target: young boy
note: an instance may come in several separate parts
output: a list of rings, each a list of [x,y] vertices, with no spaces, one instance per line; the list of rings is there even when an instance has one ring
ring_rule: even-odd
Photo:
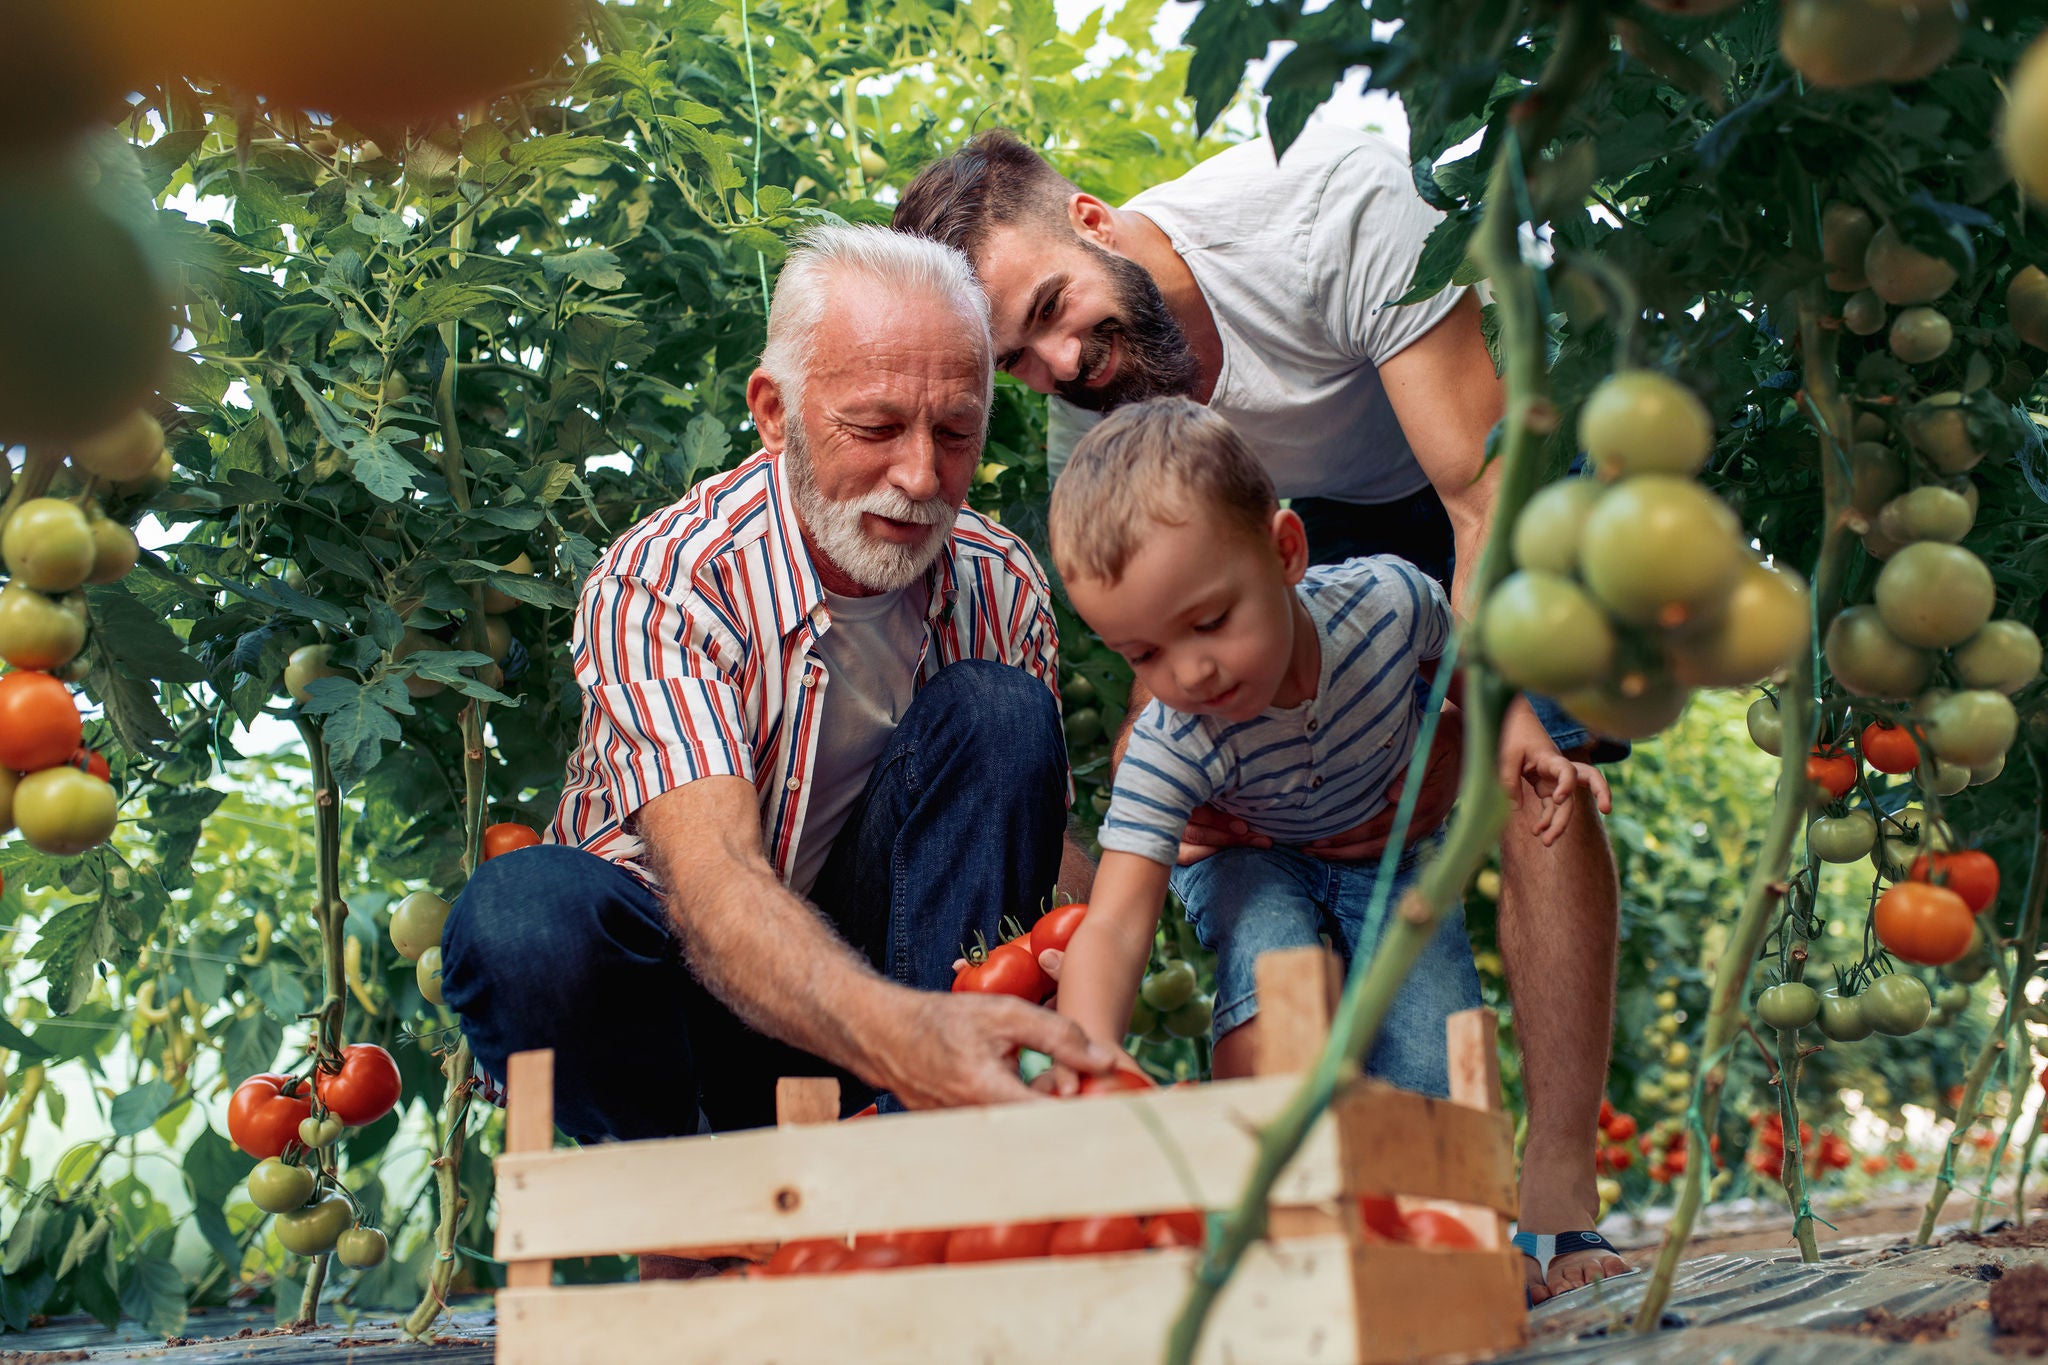
[[[1217,1078],[1250,1074],[1257,1011],[1252,968],[1260,952],[1333,940],[1347,962],[1359,951],[1379,862],[1323,862],[1299,847],[1351,829],[1387,805],[1389,785],[1408,768],[1431,678],[1451,625],[1445,590],[1407,561],[1384,555],[1311,570],[1301,519],[1278,505],[1271,481],[1226,419],[1186,399],[1163,399],[1119,408],[1081,441],[1051,496],[1051,550],[1073,605],[1152,693],[1118,768],[1088,912],[1061,965],[1058,1010],[1113,1047],[1124,1035],[1170,879],[1203,943],[1217,953],[1213,1067]],[[1453,909],[1390,1012],[1368,1070],[1400,1086],[1443,1096],[1448,1087],[1444,1017],[1481,1002],[1461,910]],[[1514,707],[1502,741],[1538,797],[1532,813],[1547,843],[1566,828],[1577,775],[1526,708]],[[1273,846],[1228,848],[1183,869],[1173,867],[1189,814],[1206,803],[1242,820]],[[1386,903],[1390,912],[1435,842],[1411,836]]]

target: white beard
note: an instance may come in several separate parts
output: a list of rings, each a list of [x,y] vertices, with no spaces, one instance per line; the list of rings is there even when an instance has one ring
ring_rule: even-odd
[[[799,421],[788,425],[784,455],[798,517],[816,549],[829,563],[869,591],[879,593],[896,591],[919,579],[936,559],[952,533],[960,509],[939,497],[916,503],[891,486],[848,500],[830,500],[818,490],[811,455]],[[870,513],[897,521],[930,525],[930,532],[920,541],[905,545],[878,539],[865,532],[861,518]]]

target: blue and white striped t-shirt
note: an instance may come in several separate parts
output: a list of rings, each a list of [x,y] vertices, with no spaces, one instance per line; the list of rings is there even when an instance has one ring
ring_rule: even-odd
[[[1099,844],[1172,866],[1190,813],[1206,802],[1282,845],[1300,845],[1347,831],[1384,808],[1388,786],[1408,761],[1416,739],[1426,690],[1420,686],[1419,665],[1440,656],[1450,628],[1449,603],[1440,584],[1398,556],[1376,556],[1309,570],[1297,589],[1322,641],[1322,671],[1315,697],[1292,708],[1272,708],[1242,723],[1176,711],[1155,699],[1141,712],[1116,778],[1110,808],[1099,833]]]

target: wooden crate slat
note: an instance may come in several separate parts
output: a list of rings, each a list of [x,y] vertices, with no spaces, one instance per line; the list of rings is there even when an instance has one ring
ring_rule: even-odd
[[[1453,1200],[1511,1215],[1517,1207],[1512,1120],[1507,1116],[1402,1090],[1367,1080],[1340,1095],[1334,1104],[1344,1131],[1344,1160],[1353,1193],[1408,1195]]]
[[[554,1136],[553,1107],[554,1053],[551,1049],[517,1053],[508,1060],[508,1092],[510,1099],[504,1137],[505,1153],[541,1153],[552,1149]],[[510,1260],[505,1281],[511,1289],[544,1288],[552,1282],[552,1259]]]
[[[1353,1251],[1354,1288],[1363,1338],[1361,1356],[1365,1362],[1406,1362],[1436,1356],[1480,1356],[1516,1347],[1527,1340],[1527,1322],[1519,1251],[1512,1250],[1464,1251],[1420,1251],[1399,1246],[1364,1244]]]
[[[659,1140],[504,1156],[499,1159],[497,1255],[507,1261],[661,1250],[687,1243],[759,1243],[811,1236],[1190,1207],[1232,1207],[1256,1155],[1255,1127],[1283,1107],[1299,1079],[1271,1077],[1100,1098],[879,1117],[818,1128],[764,1129],[715,1137]],[[1275,1204],[1317,1204],[1334,1200],[1340,1191],[1332,1123],[1319,1124],[1274,1191]]]
[[[497,1365],[840,1365],[849,1358],[905,1365],[1036,1365],[1063,1360],[1096,1365],[1157,1365],[1168,1328],[1185,1297],[1193,1252],[1155,1253],[901,1270],[854,1276],[731,1279],[499,1293]],[[1206,1365],[1359,1365],[1352,1313],[1354,1265],[1341,1237],[1252,1248],[1214,1311],[1197,1360]],[[1393,1256],[1434,1259],[1431,1253],[1390,1247]]]

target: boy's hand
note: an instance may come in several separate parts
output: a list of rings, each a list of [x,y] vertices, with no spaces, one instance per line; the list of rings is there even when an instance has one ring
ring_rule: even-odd
[[[1523,696],[1515,698],[1503,720],[1500,760],[1500,776],[1518,810],[1527,806],[1532,795],[1536,804],[1530,811],[1532,830],[1546,847],[1553,845],[1569,826],[1576,793],[1582,785],[1589,790],[1602,814],[1611,813],[1611,795],[1604,777],[1591,765],[1573,762],[1560,754]]]

